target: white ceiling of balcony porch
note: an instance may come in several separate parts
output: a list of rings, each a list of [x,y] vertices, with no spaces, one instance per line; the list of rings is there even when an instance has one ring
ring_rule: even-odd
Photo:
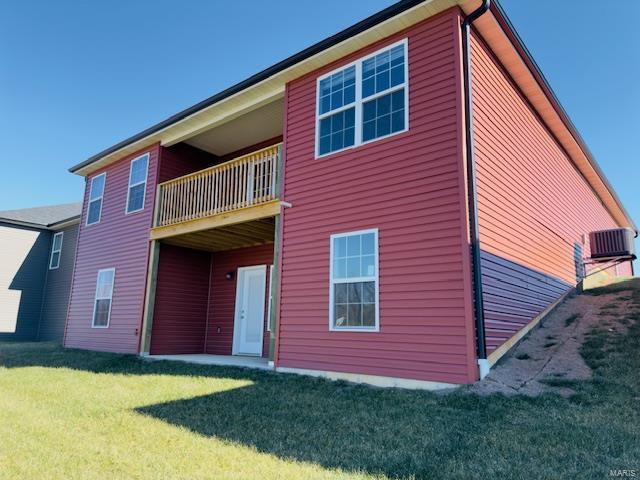
[[[283,131],[283,108],[284,100],[282,98],[257,108],[220,125],[198,134],[184,141],[188,144],[218,156],[221,156],[281,135]]]

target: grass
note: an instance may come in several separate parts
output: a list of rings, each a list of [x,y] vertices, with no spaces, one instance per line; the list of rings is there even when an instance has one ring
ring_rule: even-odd
[[[548,395],[536,398],[495,396],[481,397],[462,390],[448,395],[367,387],[267,372],[166,362],[145,362],[135,357],[63,349],[53,344],[0,344],[0,478],[87,479],[186,479],[415,478],[482,479],[491,477],[521,479],[538,478],[606,478],[611,469],[640,469],[640,444],[637,431],[640,424],[640,355],[636,354],[640,335],[640,312],[628,312],[629,326],[625,336],[604,329],[591,331],[581,351],[594,373],[592,381],[572,382],[559,378],[550,381],[573,388],[578,393],[569,399]],[[640,308],[640,290],[634,291],[634,303]]]
[[[569,326],[579,319],[582,316],[578,313],[576,313],[571,315],[565,319],[565,327],[567,327]]]
[[[638,278],[633,279],[611,284],[611,285],[606,286],[582,291],[582,295],[590,295],[595,296],[606,295],[614,293],[618,293],[629,290],[631,288],[638,289]]]
[[[619,308],[619,304],[615,302],[609,302],[609,303],[602,305],[601,310],[616,310]]]

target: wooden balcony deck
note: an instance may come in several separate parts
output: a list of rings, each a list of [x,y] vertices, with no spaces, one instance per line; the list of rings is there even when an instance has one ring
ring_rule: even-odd
[[[159,184],[157,188],[156,207],[150,238],[156,240],[187,234],[193,234],[207,230],[267,219],[280,213],[279,178],[281,151],[280,143],[221,164]]]

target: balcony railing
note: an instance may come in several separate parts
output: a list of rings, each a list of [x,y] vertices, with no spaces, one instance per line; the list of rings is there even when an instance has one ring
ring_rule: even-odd
[[[208,217],[242,208],[260,205],[277,199],[277,182],[281,143],[203,170],[159,184],[157,192],[156,211],[154,226],[160,227]]]

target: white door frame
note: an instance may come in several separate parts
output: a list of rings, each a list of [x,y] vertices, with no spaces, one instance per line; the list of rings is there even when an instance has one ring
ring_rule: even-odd
[[[255,265],[257,266],[239,267],[237,271],[235,304],[234,313],[234,327],[233,334],[232,355],[252,355],[245,353],[239,352],[241,319],[240,318],[240,312],[242,304],[242,294],[243,288],[240,288],[242,282],[244,282],[244,273],[251,270],[261,270],[264,276],[264,284],[265,288],[263,294],[262,318],[260,332],[260,350],[257,356],[261,357],[263,353],[264,331],[264,323],[265,319],[264,310],[264,303],[266,292],[266,281],[267,265]]]

